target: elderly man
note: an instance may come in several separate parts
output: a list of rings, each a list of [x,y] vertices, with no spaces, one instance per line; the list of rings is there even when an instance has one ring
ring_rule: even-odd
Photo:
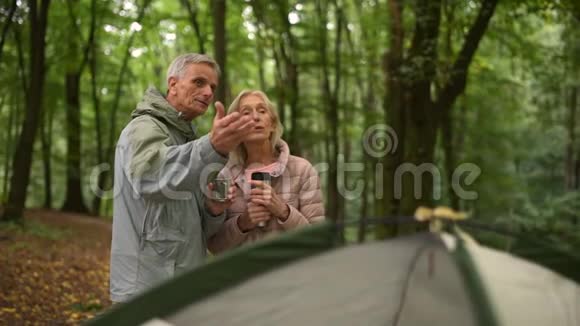
[[[186,54],[178,57],[171,63],[167,75],[167,92],[165,96],[152,86],[148,89],[132,114],[132,119],[123,130],[118,141],[115,156],[115,189],[110,278],[110,293],[112,302],[124,302],[136,294],[178,273],[192,268],[202,263],[206,254],[206,239],[216,232],[224,220],[224,211],[231,201],[217,202],[206,198],[203,191],[204,185],[202,170],[208,165],[225,164],[228,153],[239,145],[254,127],[253,119],[235,114],[225,115],[223,104],[215,102],[216,113],[210,134],[198,139],[191,121],[205,113],[212,102],[220,71],[216,62],[208,56],[200,54]]]

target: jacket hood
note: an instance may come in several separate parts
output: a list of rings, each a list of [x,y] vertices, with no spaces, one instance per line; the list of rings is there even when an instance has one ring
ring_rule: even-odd
[[[151,86],[146,91],[143,96],[141,101],[138,103],[136,108],[131,115],[133,119],[139,116],[145,115],[149,115],[163,121],[176,129],[186,137],[187,139],[192,140],[196,138],[196,136],[191,123],[179,118],[178,112],[166,99],[159,90]]]

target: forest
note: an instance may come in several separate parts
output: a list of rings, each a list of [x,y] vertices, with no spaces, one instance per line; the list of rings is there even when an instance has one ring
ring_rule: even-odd
[[[114,192],[112,170],[116,141],[148,84],[166,90],[165,72],[175,56],[189,52],[205,53],[215,58],[223,70],[215,98],[228,105],[242,89],[263,89],[277,106],[291,153],[307,158],[321,174],[327,219],[349,224],[344,236],[352,242],[409,232],[404,226],[377,226],[367,221],[377,217],[410,216],[418,206],[446,206],[466,212],[482,223],[528,232],[551,240],[569,249],[580,241],[580,3],[575,0],[313,0],[238,0],[234,1],[166,0],[1,0],[0,5],[0,193],[0,229],[16,230],[29,211],[58,216],[62,213],[110,222]],[[200,135],[210,131],[214,108],[194,122]]]

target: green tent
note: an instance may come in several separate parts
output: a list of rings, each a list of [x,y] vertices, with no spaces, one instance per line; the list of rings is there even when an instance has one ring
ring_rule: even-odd
[[[580,260],[546,246],[536,253],[552,255],[551,265],[563,267],[564,277],[545,267],[516,256],[480,245],[466,237],[445,233],[424,233],[383,241],[345,245],[336,240],[334,225],[325,223],[281,235],[277,238],[241,248],[215,258],[208,264],[170,280],[124,304],[119,305],[90,322],[91,325],[372,325],[514,325],[569,326],[580,325],[580,287],[577,282],[580,278]]]

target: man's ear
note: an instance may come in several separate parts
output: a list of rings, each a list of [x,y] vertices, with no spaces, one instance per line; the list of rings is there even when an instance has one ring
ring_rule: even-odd
[[[177,83],[177,81],[178,81],[176,77],[172,76],[173,77],[169,77],[168,82],[168,94],[173,93],[171,92],[175,90],[174,87]]]

